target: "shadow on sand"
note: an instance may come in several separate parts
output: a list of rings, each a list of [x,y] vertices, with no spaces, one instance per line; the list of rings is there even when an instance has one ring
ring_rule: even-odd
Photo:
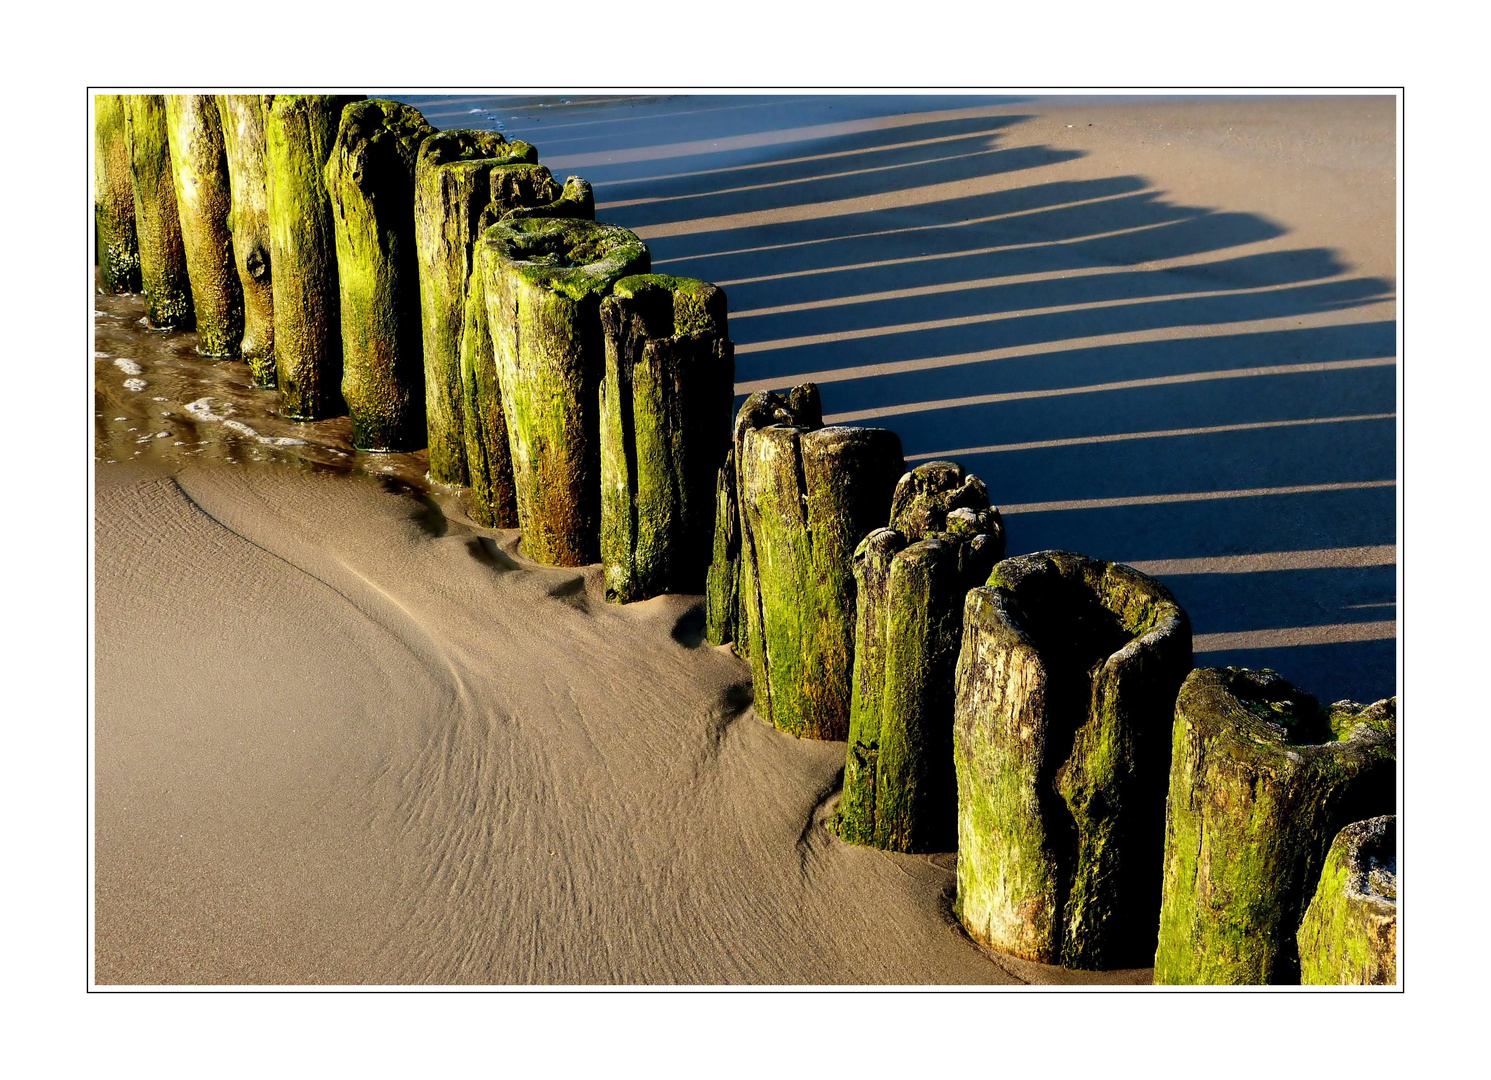
[[[497,127],[535,143],[557,172],[573,168],[595,184],[600,218],[641,231],[658,270],[717,281],[729,294],[739,393],[817,380],[829,420],[893,428],[911,459],[952,456],[983,477],[1006,514],[1011,554],[1056,546],[1126,563],[1395,545],[1396,322],[1358,310],[1393,297],[1391,283],[1357,275],[1331,249],[1281,247],[1284,228],[1253,213],[1179,205],[1138,175],[1063,180],[1044,173],[1082,154],[1052,147],[1011,145],[1011,133],[1027,120],[1017,99],[863,97],[834,102],[843,122],[803,128],[788,98],[635,99],[539,108],[501,98],[413,99],[438,127]],[[1395,567],[1387,565],[1237,571],[1227,565],[1159,575],[1192,613],[1199,665],[1272,666],[1322,698],[1372,700],[1395,693]]]

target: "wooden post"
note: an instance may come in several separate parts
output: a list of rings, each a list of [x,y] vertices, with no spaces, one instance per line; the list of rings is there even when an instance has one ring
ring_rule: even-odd
[[[727,445],[724,459],[716,475],[714,506],[714,525],[711,548],[711,561],[706,574],[706,638],[711,644],[721,645],[733,641],[736,621],[740,558],[739,515],[736,499],[734,445]]]
[[[343,110],[336,140],[324,173],[334,224],[339,282],[343,369],[342,392],[352,420],[352,446],[369,451],[410,451],[426,445],[424,377],[419,309],[419,284],[414,215],[414,172],[419,146],[435,132],[416,108],[386,99],[374,99],[349,104]]]
[[[322,175],[334,144],[343,108],[357,98],[331,95],[264,95],[266,186],[272,273],[275,366],[283,416],[296,420],[317,420],[346,412],[341,392],[342,358],[339,281],[331,204]]]
[[[1332,839],[1347,822],[1394,810],[1396,701],[1390,698],[1367,707],[1344,701],[1325,708],[1275,673],[1233,667],[1198,669],[1187,678],[1176,703],[1165,834],[1163,895],[1154,973],[1156,984],[1258,984],[1299,982],[1297,934],[1304,909],[1314,892]]]
[[[668,592],[698,593],[705,585],[711,552],[715,487],[719,467],[730,446],[734,375],[733,346],[728,337],[727,303],[724,291],[704,281],[660,275],[642,275],[621,279],[600,306],[605,338],[606,374],[600,388],[601,492],[601,551],[608,600],[625,603]]]
[[[599,311],[600,301],[621,278],[649,270],[648,248],[629,230],[579,219],[522,219],[490,227],[482,236],[479,255],[486,290],[488,323],[508,433],[523,551],[527,557],[545,565],[577,566],[595,562],[599,554],[600,453],[599,448],[599,386],[605,370],[604,340]]]
[[[805,428],[779,423],[745,430],[740,458],[744,466],[739,498],[750,555],[742,565],[743,605],[746,611],[757,713],[780,729],[804,738],[842,740],[848,735],[855,622],[855,589],[851,557],[861,539],[886,519],[895,485],[904,465],[899,437],[887,430],[840,427]]]
[[[468,484],[460,359],[465,306],[479,219],[491,200],[489,177],[496,165],[536,162],[537,150],[525,142],[510,143],[499,133],[472,130],[439,131],[421,144],[415,167],[415,226],[418,258],[427,435],[430,479],[439,483],[461,486]]]
[[[129,293],[140,291],[140,266],[128,145],[125,99],[119,95],[94,95],[95,126],[95,219],[97,234],[97,259],[102,289],[109,293]]]
[[[168,137],[177,205],[198,333],[197,353],[211,357],[239,357],[244,326],[243,292],[238,276],[228,219],[232,201],[221,123],[214,96],[195,95],[166,95],[165,104]]]
[[[744,566],[752,554],[744,542],[746,525],[738,505],[742,474],[741,455],[746,431],[773,423],[784,423],[810,430],[822,427],[821,403],[816,384],[806,383],[793,388],[786,398],[772,392],[756,392],[747,398],[736,417],[732,439],[725,463],[716,480],[716,510],[712,560],[707,576],[706,637],[713,644],[731,643],[738,656],[749,657],[749,626],[745,618],[741,596]]]
[[[1329,850],[1316,892],[1305,913],[1297,936],[1301,965],[1301,982],[1306,985],[1394,985],[1397,981],[1397,921],[1396,816],[1386,815],[1351,824],[1338,834]]]
[[[243,291],[244,325],[241,353],[249,367],[255,384],[262,387],[276,387],[272,268],[265,157],[265,137],[263,103],[261,95],[219,95],[217,99],[231,191],[231,211],[229,221],[238,276]]]
[[[187,330],[194,325],[192,298],[171,164],[163,95],[126,95],[126,135],[129,154],[142,290],[145,296],[148,326],[158,330]]]
[[[1170,729],[1177,690],[1191,665],[1190,620],[1163,585],[1127,567],[1056,550],[1005,559],[994,567],[986,586],[968,592],[955,680],[954,757],[958,788],[957,913],[972,937],[994,948],[1040,962],[1092,969],[1138,966],[1154,954]]]
[[[469,511],[474,521],[491,527],[516,528],[518,521],[510,446],[490,334],[486,319],[486,282],[475,254],[467,287],[459,352],[465,463],[469,488]],[[543,215],[544,210],[563,201],[567,190],[589,192],[589,184],[572,177],[572,184],[561,187],[544,166],[521,163],[495,166],[486,175],[491,200],[478,217],[477,236],[483,236],[492,225]],[[593,221],[593,198],[588,209],[575,202],[571,216]]]
[[[952,851],[956,846],[957,796],[952,743],[954,681],[966,591],[982,583],[1005,550],[1002,522],[982,482],[952,462],[929,462],[902,476],[891,501],[891,527],[874,530],[859,545],[853,558],[857,593],[852,698],[843,794],[834,824],[839,836],[851,842],[904,852]]]

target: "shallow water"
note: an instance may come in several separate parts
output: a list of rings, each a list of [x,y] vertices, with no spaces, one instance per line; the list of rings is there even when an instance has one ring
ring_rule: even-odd
[[[416,488],[428,488],[427,453],[366,453],[350,446],[350,418],[345,415],[314,422],[291,421],[280,414],[278,390],[254,387],[244,361],[207,358],[197,354],[195,332],[154,331],[145,327],[143,295],[94,295],[94,464],[132,463],[166,469],[202,461],[236,465],[265,461],[389,477]]]

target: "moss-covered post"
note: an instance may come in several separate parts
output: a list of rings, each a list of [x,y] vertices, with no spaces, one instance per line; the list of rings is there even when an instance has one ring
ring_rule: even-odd
[[[843,793],[835,823],[836,832],[847,841],[903,852],[951,851],[956,847],[957,806],[952,744],[954,674],[961,640],[964,597],[969,589],[982,583],[1004,552],[1004,525],[982,482],[952,462],[929,462],[902,476],[891,501],[891,527],[874,530],[859,545],[854,556],[857,603],[851,709]]]
[[[218,95],[217,100],[231,191],[231,210],[229,221],[239,281],[243,291],[244,325],[241,353],[248,365],[256,386],[275,387],[276,383],[273,328],[273,293],[265,159],[265,136],[262,97],[258,95]]]
[[[625,603],[669,592],[695,593],[704,588],[711,556],[715,490],[719,467],[730,446],[734,375],[733,345],[729,340],[725,291],[700,280],[649,274],[621,279],[601,305],[607,369],[600,390],[601,492],[601,553],[608,600]]]
[[[478,524],[511,529],[519,525],[508,434],[486,314],[486,283],[474,254],[464,307],[460,350],[461,411],[465,444],[464,458],[469,488],[469,513]],[[482,211],[476,226],[479,237],[494,224],[545,215],[545,210],[564,201],[567,191],[589,191],[589,185],[575,177],[564,187],[555,182],[547,168],[524,162],[493,166],[486,175],[491,200]],[[572,201],[570,217],[593,220],[593,198],[588,207]]]
[[[199,354],[212,357],[237,357],[240,353],[244,324],[244,304],[228,221],[232,200],[221,122],[215,98],[211,95],[166,95],[166,119],[176,198],[196,320]]]
[[[1297,937],[1301,967],[1301,982],[1306,985],[1394,985],[1397,981],[1397,915],[1396,816],[1385,815],[1354,823],[1339,832],[1328,853],[1316,892],[1305,913]]]
[[[486,290],[488,323],[510,446],[518,517],[524,555],[545,565],[580,566],[599,558],[600,490],[599,387],[605,371],[605,350],[599,303],[619,279],[650,269],[648,248],[628,229],[576,219],[537,219],[493,225],[483,233],[478,256]]]
[[[136,231],[140,262],[141,286],[146,302],[146,318],[152,330],[187,330],[194,325],[192,298],[171,164],[164,99],[163,95],[127,95],[125,99],[127,124],[126,133],[130,163]]]
[[[1169,740],[1176,694],[1192,662],[1190,621],[1166,588],[1130,568],[1056,550],[1005,559],[994,567],[985,586],[968,592],[955,684],[954,757],[958,789],[957,914],[972,937],[994,948],[1040,962],[1090,969],[1140,966],[1152,956],[1158,912]]]
[[[437,132],[421,144],[415,166],[414,215],[418,261],[425,392],[425,405],[430,478],[439,483],[460,486],[468,484],[460,362],[465,306],[480,218],[491,200],[489,177],[495,165],[536,162],[537,151],[525,142],[509,143],[500,133],[470,130]]]
[[[737,655],[749,657],[749,626],[742,605],[742,584],[747,574],[747,561],[753,557],[746,539],[746,524],[739,506],[742,473],[741,456],[746,431],[777,422],[811,430],[823,427],[821,403],[816,384],[806,383],[792,388],[786,398],[772,392],[758,392],[749,396],[737,414],[726,462],[716,480],[715,525],[711,564],[707,573],[706,637],[713,644],[731,643]],[[754,581],[754,563],[748,571]]]
[[[322,175],[334,145],[343,108],[357,98],[334,95],[263,95],[267,200],[272,274],[274,354],[282,414],[294,420],[317,420],[346,412],[341,393],[342,361],[339,282],[331,205]]]
[[[336,239],[342,342],[342,392],[352,420],[352,446],[367,451],[410,451],[426,445],[424,377],[419,308],[419,282],[414,214],[414,175],[419,146],[435,132],[416,108],[383,98],[350,103],[344,108],[336,140],[324,172]]]
[[[711,644],[722,645],[733,641],[737,615],[737,603],[740,562],[739,520],[734,478],[735,468],[733,444],[726,447],[725,458],[716,475],[714,502],[714,524],[711,546],[711,561],[706,573],[705,596],[706,638]]]
[[[1346,823],[1394,810],[1396,702],[1390,698],[1367,707],[1344,701],[1322,709],[1315,700],[1273,672],[1231,668],[1198,669],[1187,678],[1176,703],[1164,842],[1163,891],[1155,965],[1156,984],[1253,984],[1298,982],[1297,932],[1304,909],[1313,893],[1331,841]]]
[[[738,496],[750,552],[742,567],[742,599],[746,612],[757,713],[780,729],[801,738],[843,740],[848,734],[855,625],[853,554],[862,538],[886,520],[894,488],[904,468],[900,439],[889,430],[840,427],[805,428],[778,423],[746,429],[740,456],[744,468]]]
[[[129,155],[125,101],[121,95],[94,95],[95,132],[95,163],[94,186],[97,257],[101,286],[107,293],[131,293],[140,290],[140,269]]]

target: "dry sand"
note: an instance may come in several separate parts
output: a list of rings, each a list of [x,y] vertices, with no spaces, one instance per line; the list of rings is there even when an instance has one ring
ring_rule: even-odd
[[[99,298],[96,368],[96,982],[126,983],[968,984],[1147,981],[1148,971],[1078,974],[991,955],[962,937],[950,914],[952,855],[905,857],[844,845],[824,831],[843,764],[844,744],[798,741],[763,724],[751,710],[748,666],[701,641],[697,597],[667,597],[623,608],[603,603],[597,569],[558,571],[523,562],[515,534],[474,527],[453,492],[421,490],[422,456],[348,453],[344,421],[291,425],[235,366],[192,357],[190,335],[146,336],[132,298]],[[1381,486],[1382,431],[1392,431],[1391,358],[1363,367],[1394,315],[1392,101],[1129,103],[838,102],[832,100],[578,103],[507,128],[596,182],[601,216],[642,231],[660,268],[728,283],[742,390],[818,373],[827,409],[899,430],[911,456],[958,449],[1006,503],[1014,552],[1064,530],[1129,548],[1091,553],[1151,563],[1225,649],[1197,660],[1316,655],[1305,666],[1366,698],[1391,678],[1391,633],[1393,489]],[[1054,354],[1097,340],[1116,380],[1184,374],[1134,371],[1123,348],[1204,342],[1219,321],[1288,351],[1275,364],[1334,364],[1300,389],[1299,374],[1243,376],[1221,401],[1236,415],[1152,424],[1174,401],[1110,393],[1084,411],[1030,416],[1026,432],[1005,400],[946,404],[937,371],[999,369],[991,394],[1029,393],[1006,359],[1064,372]],[[1071,206],[1081,184],[1114,221],[1051,215],[1011,226],[1000,198],[1034,198],[1031,168]],[[1103,321],[1112,307],[1204,291],[1246,300],[1127,323]],[[1270,534],[1237,533],[1217,507],[1240,503],[1242,516],[1303,496],[1316,508]],[[1120,493],[1082,487],[1083,477],[1140,467],[1113,449],[1140,445],[1160,463]],[[1289,440],[1335,411],[1387,417],[1339,425],[1335,458]],[[482,121],[493,98],[421,104],[439,127]],[[1219,448],[1189,430],[1252,423],[1269,442]],[[1342,354],[1286,333],[1344,331],[1370,335]],[[1061,333],[998,334],[1064,308]],[[1158,214],[1152,191],[1223,211]],[[1366,457],[1371,475],[1294,475]],[[1312,279],[1325,296],[1255,303]],[[1210,238],[1174,243],[1174,224],[1203,219]],[[901,279],[878,279],[865,251],[888,253]],[[1251,600],[1283,589],[1295,591],[1288,615]],[[996,490],[1011,453],[1033,464],[1007,476],[1017,499]],[[1009,302],[957,306],[991,288],[1011,290]],[[1186,430],[1168,442],[1118,438],[1159,428]],[[878,175],[907,142],[922,159]],[[958,273],[906,278],[906,267],[956,266]],[[1082,293],[1083,283],[1122,276],[1117,290]],[[820,180],[824,168],[857,170],[858,179]],[[1215,478],[1204,499],[1187,467]],[[1378,501],[1331,505],[1337,490]]]

